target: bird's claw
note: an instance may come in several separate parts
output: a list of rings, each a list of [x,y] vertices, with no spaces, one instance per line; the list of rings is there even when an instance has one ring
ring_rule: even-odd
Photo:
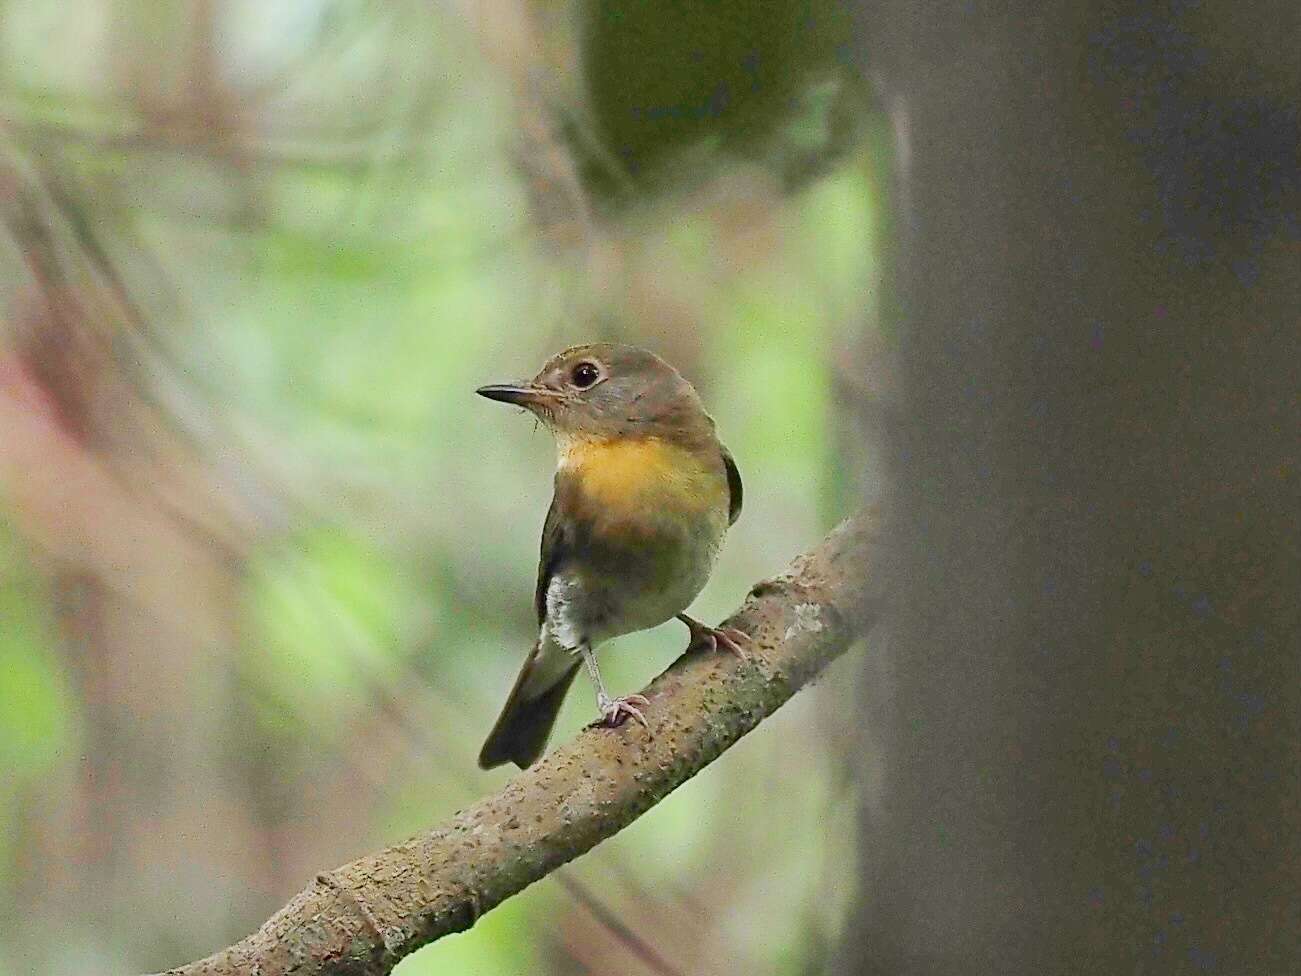
[[[607,727],[618,727],[631,717],[648,729],[648,722],[640,709],[649,706],[650,702],[646,697],[639,694],[633,694],[614,699],[604,698],[597,701],[602,718],[594,724]]]
[[[749,635],[735,628],[724,627],[715,629],[712,633],[715,643],[715,649],[720,647],[730,652],[742,660],[748,660],[749,656],[745,648],[750,639]]]
[[[688,626],[690,633],[688,650],[715,651],[722,649],[731,653],[741,660],[748,660],[748,654],[745,647],[750,641],[749,635],[733,627],[711,627],[684,615],[680,615],[679,619]]]

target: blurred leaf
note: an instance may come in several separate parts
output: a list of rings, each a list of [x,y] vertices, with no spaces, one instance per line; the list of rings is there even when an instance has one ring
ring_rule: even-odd
[[[347,716],[369,703],[368,689],[359,686],[359,678],[383,683],[395,680],[401,672],[400,654],[407,644],[401,626],[417,616],[415,608],[428,602],[429,594],[419,591],[393,560],[348,532],[330,526],[301,532],[288,546],[255,557],[249,573],[250,667],[275,690],[277,699],[304,713],[325,713],[333,720],[313,727],[345,732]]]
[[[50,767],[68,747],[71,698],[53,651],[54,644],[48,617],[49,597],[34,579],[11,576],[0,582],[0,756],[0,768],[15,778],[35,775]]]
[[[394,976],[506,976],[547,971],[544,966],[545,950],[557,932],[558,900],[550,884],[543,882],[508,900],[485,915],[468,931],[441,939],[406,958],[394,970]]]

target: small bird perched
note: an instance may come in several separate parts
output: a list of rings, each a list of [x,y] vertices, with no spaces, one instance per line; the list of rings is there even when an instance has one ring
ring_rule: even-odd
[[[731,628],[710,628],[683,613],[707,582],[726,532],[741,512],[742,481],[732,456],[721,443],[695,389],[675,369],[654,354],[632,346],[599,343],[573,347],[551,358],[529,382],[480,387],[478,395],[527,408],[553,432],[559,452],[553,499],[544,524],[535,596],[539,635],[480,754],[479,765],[486,770],[510,760],[523,769],[540,757],[581,658],[595,687],[602,723],[614,726],[631,717],[645,725],[643,695],[609,697],[595,660],[595,647],[608,639],[658,625],[675,617],[689,627],[692,647],[724,648],[743,656],[744,634]]]

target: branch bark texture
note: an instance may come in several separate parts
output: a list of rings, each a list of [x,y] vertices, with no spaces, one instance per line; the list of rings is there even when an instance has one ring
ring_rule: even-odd
[[[485,912],[622,829],[719,756],[805,685],[875,622],[879,609],[879,574],[874,573],[879,516],[870,509],[839,525],[818,548],[797,558],[783,575],[757,584],[727,624],[751,634],[750,660],[741,663],[727,654],[686,654],[647,687],[649,731],[632,722],[617,729],[588,729],[515,777],[504,789],[454,816],[449,822],[405,842],[323,874],[248,938],[203,960],[169,971],[167,976],[288,976],[376,976],[388,973],[401,958],[440,937],[469,928]]]

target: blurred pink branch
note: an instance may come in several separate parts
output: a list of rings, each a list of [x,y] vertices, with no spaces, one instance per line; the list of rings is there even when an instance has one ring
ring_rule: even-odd
[[[163,507],[143,505],[138,494],[131,491],[60,422],[57,407],[16,357],[0,357],[0,478],[10,509],[28,536],[63,565],[77,567],[109,582],[121,597],[179,631],[197,635],[203,643],[219,640],[221,622],[213,619],[207,597],[212,588],[199,582],[204,579],[215,586],[229,574],[219,551],[190,537]]]
[[[517,776],[502,789],[425,834],[320,875],[254,934],[206,959],[168,971],[168,976],[280,976],[377,976],[388,973],[402,957],[439,938],[469,928],[485,912],[621,830],[718,757],[823,670],[874,624],[880,609],[877,539],[880,516],[871,509],[842,523],[819,547],[797,558],[784,575],[757,584],[728,623],[752,635],[750,661],[738,664],[728,655],[685,654],[647,688],[649,732],[632,723],[617,730],[589,729]]]

